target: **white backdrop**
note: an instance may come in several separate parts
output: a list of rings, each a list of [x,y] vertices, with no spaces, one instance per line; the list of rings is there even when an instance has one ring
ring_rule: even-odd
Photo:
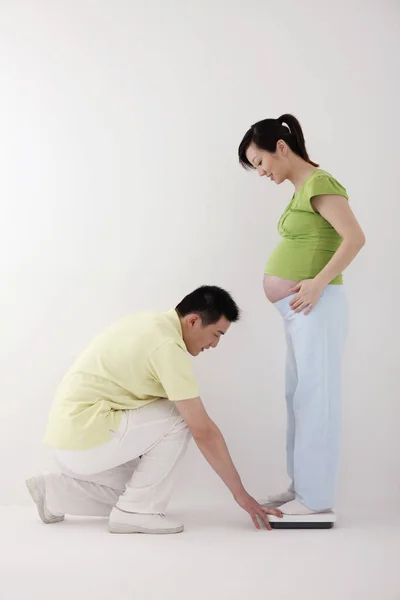
[[[346,354],[343,457],[339,504],[349,510],[360,504],[369,511],[392,510],[400,502],[398,261],[400,216],[398,183],[399,129],[400,16],[398,2],[328,1],[209,0],[200,2],[104,0],[0,1],[0,126],[1,398],[0,442],[2,503],[27,503],[23,478],[51,465],[49,450],[40,445],[49,409],[58,380],[94,334],[124,313],[146,309],[168,309],[199,284],[216,284],[229,288],[245,313],[241,323],[233,327],[218,349],[195,361],[205,404],[223,432],[248,490],[255,495],[277,490],[284,484],[284,438],[285,416],[283,393],[284,342],[279,317],[264,298],[261,283],[265,260],[277,240],[276,222],[291,194],[290,186],[276,187],[239,168],[236,155],[238,143],[249,126],[258,119],[294,112],[303,125],[311,157],[344,183],[367,237],[367,245],[345,278],[352,309],[352,326]],[[176,495],[180,501],[217,502],[227,500],[227,491],[192,445]]]

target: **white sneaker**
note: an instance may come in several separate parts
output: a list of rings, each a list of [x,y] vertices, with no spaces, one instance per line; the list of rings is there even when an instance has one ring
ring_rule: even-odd
[[[131,533],[158,534],[172,534],[182,532],[184,528],[183,524],[162,514],[130,513],[114,507],[111,512],[109,519],[109,531],[112,533],[126,534]]]
[[[39,515],[41,519],[44,523],[49,524],[59,522],[64,520],[64,516],[60,515],[56,516],[49,511],[46,504],[46,495],[45,480],[43,475],[39,475],[26,480],[26,484],[30,494],[37,507]]]
[[[319,510],[310,509],[307,507],[297,499],[296,499],[282,505],[279,507],[281,511],[284,515],[288,515],[292,516],[297,515],[301,515],[306,516],[324,513],[332,513],[331,509],[327,509]]]
[[[280,494],[272,495],[268,496],[266,500],[261,500],[260,504],[264,506],[275,508],[280,507],[281,505],[291,501],[295,499],[295,492],[288,490]]]

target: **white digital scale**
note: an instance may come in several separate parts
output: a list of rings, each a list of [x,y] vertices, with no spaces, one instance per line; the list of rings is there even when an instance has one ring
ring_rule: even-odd
[[[273,529],[332,529],[336,521],[336,514],[332,511],[322,513],[317,513],[310,515],[285,515],[281,518],[273,515],[267,515],[269,521]]]

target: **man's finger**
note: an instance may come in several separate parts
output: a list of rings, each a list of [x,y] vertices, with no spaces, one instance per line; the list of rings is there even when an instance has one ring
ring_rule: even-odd
[[[281,518],[282,516],[283,518],[283,514],[279,509],[275,509],[262,507],[263,512],[266,514],[270,514]]]
[[[251,517],[256,528],[259,529],[260,529],[260,525],[256,515],[251,515]]]
[[[272,529],[271,525],[264,511],[261,511],[260,513],[260,517],[261,517],[267,529],[270,530]]]

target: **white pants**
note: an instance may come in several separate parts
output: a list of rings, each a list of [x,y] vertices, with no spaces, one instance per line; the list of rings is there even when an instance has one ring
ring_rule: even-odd
[[[108,516],[114,504],[127,512],[146,513],[165,513],[173,489],[178,465],[184,454],[190,439],[190,431],[173,403],[166,400],[159,400],[135,410],[123,411],[123,418],[117,431],[112,433],[112,440],[106,444],[85,450],[55,450],[55,456],[62,473],[49,473],[45,474],[46,500],[49,510],[54,514],[66,514],[88,516]]]
[[[341,377],[342,355],[347,332],[348,316],[347,303],[343,287],[339,285],[329,285],[325,289],[318,303],[308,315],[293,312],[290,307],[291,296],[274,304],[284,319],[287,348],[286,377],[287,427],[287,471],[292,483],[290,489],[295,492],[300,501],[310,509],[321,510],[333,508],[339,460],[341,411]]]

